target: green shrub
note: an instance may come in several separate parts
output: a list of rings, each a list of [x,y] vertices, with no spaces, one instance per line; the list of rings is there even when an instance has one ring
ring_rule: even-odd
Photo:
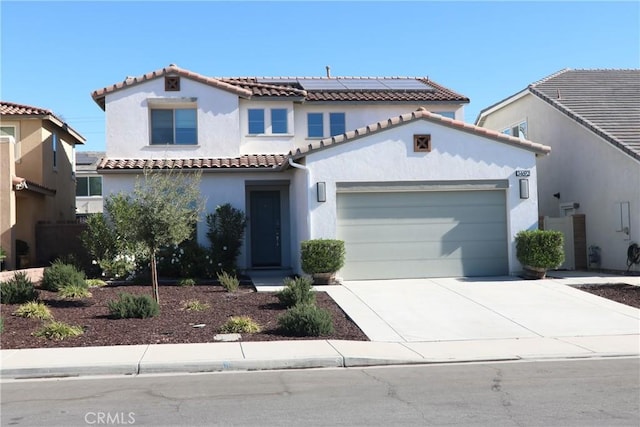
[[[316,239],[301,242],[301,266],[303,271],[308,274],[325,273],[333,273],[338,271],[344,266],[345,258],[345,250],[344,241],[340,240],[322,239]]]
[[[88,288],[92,288],[101,287],[107,286],[107,283],[104,281],[100,279],[86,279],[86,283]]]
[[[232,316],[224,323],[220,329],[220,332],[225,333],[257,333],[261,331],[260,325],[253,320],[247,316]]]
[[[287,310],[287,312],[278,318],[278,323],[280,327],[286,335],[295,336],[317,336],[330,335],[334,331],[332,318],[329,312],[314,305],[308,304],[299,304]]]
[[[239,287],[239,282],[238,278],[234,275],[233,276],[229,274],[225,271],[221,272],[223,273],[218,273],[217,276],[219,283],[225,288],[227,292],[235,292]]]
[[[247,222],[247,218],[243,211],[235,208],[228,203],[221,206],[218,206],[213,214],[207,214],[206,221],[209,228],[207,235],[210,242],[212,258],[217,272],[223,271],[233,274],[236,270],[236,261],[239,255]]]
[[[160,250],[157,257],[158,267],[158,274],[163,277],[173,278],[188,277],[200,278],[213,276],[213,262],[207,249],[198,244],[195,234],[194,237],[178,245],[173,245]]]
[[[33,318],[43,320],[48,320],[52,318],[51,310],[42,302],[31,301],[23,304],[19,306],[17,310],[13,314],[16,316],[27,318]]]
[[[206,310],[210,308],[210,305],[206,303],[203,303],[196,299],[192,300],[188,300],[183,302],[182,305],[183,309],[187,311],[196,311],[198,312]]]
[[[183,278],[178,281],[178,285],[184,287],[194,286],[196,285],[196,281],[194,279],[190,278]]]
[[[518,259],[523,266],[550,269],[556,268],[561,265],[564,260],[563,239],[563,235],[560,231],[544,230],[535,230],[531,231],[520,231],[516,236],[516,254]]]
[[[298,304],[314,304],[316,300],[315,294],[312,290],[312,280],[305,277],[298,277],[300,278],[292,279],[288,278],[284,280],[285,288],[278,292],[276,295],[280,302],[287,307],[292,307]]]
[[[108,304],[109,311],[112,316],[116,318],[146,318],[153,317],[159,314],[159,304],[154,299],[147,295],[142,295],[138,296],[126,293],[120,293],[117,300],[110,301]]]
[[[82,327],[69,325],[63,322],[53,321],[44,326],[40,329],[32,334],[35,336],[55,340],[62,340],[66,338],[79,336],[83,334],[83,330]]]
[[[29,278],[25,272],[16,272],[8,281],[0,282],[0,302],[4,304],[20,304],[38,299],[38,292],[35,290],[33,282]]]
[[[91,297],[92,295],[86,286],[78,286],[76,283],[71,285],[66,285],[59,288],[58,293],[60,297],[67,299],[78,299]]]
[[[41,287],[51,291],[57,291],[62,287],[68,285],[76,285],[82,287],[88,287],[85,281],[85,274],[75,268],[75,266],[68,264],[64,264],[61,260],[56,260],[50,267],[46,268],[44,272]]]

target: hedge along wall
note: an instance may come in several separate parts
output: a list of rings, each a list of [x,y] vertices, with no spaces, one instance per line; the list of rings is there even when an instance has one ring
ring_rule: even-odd
[[[91,264],[91,257],[87,252],[80,239],[81,233],[86,230],[87,226],[85,223],[75,222],[58,222],[54,223],[46,222],[40,222],[36,224],[36,262],[38,266],[45,267],[57,258],[72,255],[86,268],[90,268]]]

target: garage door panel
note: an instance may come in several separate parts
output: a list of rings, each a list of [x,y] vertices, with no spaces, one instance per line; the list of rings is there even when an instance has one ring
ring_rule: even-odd
[[[422,242],[394,242],[350,244],[353,253],[349,260],[359,262],[365,261],[380,262],[402,262],[406,260],[416,260],[433,261],[449,259],[472,259],[485,259],[490,260],[496,256],[505,255],[504,242],[500,241],[467,241],[454,244],[450,242],[445,243],[432,241]]]
[[[420,192],[378,193],[338,193],[338,237],[346,242],[346,263],[340,274],[346,279],[370,279],[457,276],[475,276],[504,274],[508,272],[505,191],[426,191]]]

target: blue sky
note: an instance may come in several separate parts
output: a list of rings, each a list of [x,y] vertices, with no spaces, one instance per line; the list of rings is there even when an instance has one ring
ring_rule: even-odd
[[[368,2],[220,2],[208,1],[186,2],[153,1],[133,2],[41,2],[1,0],[0,5],[1,32],[0,99],[51,109],[88,139],[80,150],[104,150],[104,113],[89,96],[93,90],[173,64],[207,76],[324,76],[326,64],[331,66],[332,76],[426,76],[472,99],[465,109],[466,121],[473,122],[480,110],[563,68],[640,68],[640,1],[617,2]]]

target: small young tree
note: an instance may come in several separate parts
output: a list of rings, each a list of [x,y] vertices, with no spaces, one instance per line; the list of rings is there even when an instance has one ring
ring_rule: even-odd
[[[159,294],[156,256],[160,248],[171,245],[177,245],[186,240],[192,235],[195,225],[204,209],[204,201],[199,190],[201,172],[187,174],[173,171],[157,171],[145,170],[143,179],[138,179],[132,194],[120,193],[106,198],[105,203],[106,218],[95,219],[94,230],[97,235],[103,236],[111,249],[102,247],[100,243],[86,242],[91,238],[90,234],[84,239],[90,250],[98,256],[114,256],[108,252],[123,249],[132,250],[148,258],[150,263],[153,294],[155,301],[159,303]],[[90,222],[89,229],[93,228]]]
[[[134,207],[136,220],[133,237],[145,247],[145,251],[150,261],[152,283],[154,298],[159,304],[157,265],[156,256],[160,248],[170,245],[177,245],[188,239],[192,234],[195,226],[204,209],[204,200],[201,196],[199,188],[201,172],[188,175],[182,173],[168,172],[162,173],[145,171],[144,180],[137,182],[133,194],[132,202]]]
[[[247,221],[245,214],[228,203],[217,207],[213,214],[209,214],[206,219],[209,229],[207,236],[211,244],[211,249],[214,262],[217,263],[217,272],[223,271],[231,274],[235,273],[237,256],[239,256]]]

